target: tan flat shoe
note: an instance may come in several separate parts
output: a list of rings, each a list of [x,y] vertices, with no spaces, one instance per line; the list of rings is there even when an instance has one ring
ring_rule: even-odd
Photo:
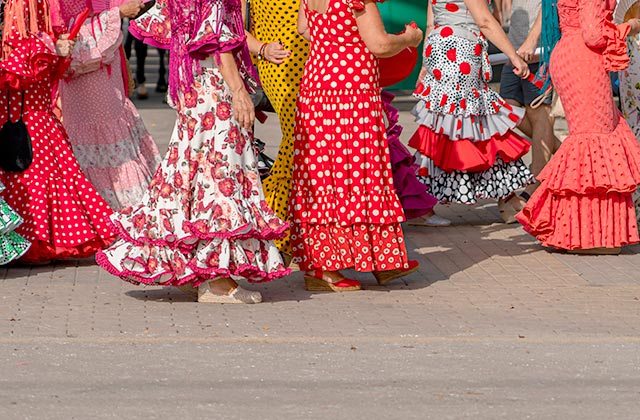
[[[379,285],[385,286],[386,285],[394,280],[401,278],[410,274],[418,270],[419,268],[419,263],[413,259],[408,262],[409,268],[405,269],[401,269],[385,271],[377,271],[373,272],[373,276],[374,275]]]
[[[198,287],[198,303],[205,303],[230,304],[254,304],[262,302],[262,295],[258,292],[254,291],[250,291],[238,286],[228,294],[224,295],[216,294],[211,291],[210,282],[205,282]]]

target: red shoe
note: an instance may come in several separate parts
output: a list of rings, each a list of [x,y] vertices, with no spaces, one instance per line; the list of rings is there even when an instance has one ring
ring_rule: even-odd
[[[314,271],[305,273],[304,277],[306,290],[311,291],[319,291],[342,292],[357,291],[361,290],[361,283],[356,280],[346,278],[338,273],[327,273],[320,270],[316,270]]]
[[[386,285],[392,281],[399,278],[406,276],[418,270],[419,266],[419,262],[411,259],[408,263],[409,267],[406,269],[400,269],[384,271],[374,271],[373,274],[377,280],[379,285]]]

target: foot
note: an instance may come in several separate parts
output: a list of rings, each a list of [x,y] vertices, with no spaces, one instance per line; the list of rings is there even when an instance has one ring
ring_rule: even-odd
[[[219,279],[203,283],[198,288],[198,303],[205,303],[238,304],[254,304],[262,302],[262,295],[258,292],[247,290],[239,286],[236,282],[231,279],[226,278],[224,279]]]
[[[506,198],[498,200],[498,206],[501,218],[507,224],[512,224],[517,222],[515,216],[524,208],[525,204],[525,200],[514,194],[512,194]]]
[[[140,84],[137,88],[137,96],[139,100],[145,100],[149,97],[147,89],[145,85],[146,84]]]
[[[185,294],[196,298],[198,297],[198,288],[193,287],[191,284],[184,284],[186,285],[177,286],[178,289]]]
[[[317,270],[310,272],[306,272],[304,277],[305,281],[305,286],[308,291],[319,291],[342,292],[356,291],[361,290],[361,284],[359,281],[352,279],[348,279],[338,272],[334,272]]]
[[[166,93],[168,89],[168,87],[166,81],[161,80],[157,82],[156,89],[155,89],[157,93]]]
[[[444,218],[433,213],[432,215],[418,218],[412,219],[408,222],[409,225],[414,226],[439,227],[446,227],[451,225],[451,220]]]
[[[386,285],[392,281],[397,279],[408,275],[418,270],[419,268],[419,262],[411,259],[408,263],[408,268],[404,269],[400,269],[384,271],[376,271],[372,273],[376,278],[379,285]]]

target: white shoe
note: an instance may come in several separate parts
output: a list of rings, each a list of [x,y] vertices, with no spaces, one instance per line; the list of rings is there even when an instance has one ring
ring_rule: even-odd
[[[424,217],[413,219],[407,222],[409,225],[414,226],[441,227],[446,227],[451,225],[451,220],[442,217],[434,214],[429,217]]]
[[[222,295],[216,294],[211,291],[209,282],[205,282],[198,287],[198,303],[239,304],[254,304],[262,302],[262,296],[259,292],[246,290],[239,286],[237,287],[227,295]]]

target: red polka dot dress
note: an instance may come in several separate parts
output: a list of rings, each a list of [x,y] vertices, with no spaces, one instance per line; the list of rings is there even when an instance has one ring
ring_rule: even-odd
[[[430,187],[430,192],[442,202],[474,203],[480,198],[502,199],[530,182],[532,175],[520,158],[529,151],[529,143],[512,131],[524,115],[524,110],[512,107],[489,87],[492,71],[487,52],[488,44],[467,8],[463,0],[432,0],[435,29],[428,36],[424,52],[423,65],[427,72],[413,95],[420,100],[413,112],[420,127],[408,143],[418,151],[421,180]]]
[[[15,121],[22,118],[31,137],[33,153],[33,162],[27,170],[21,173],[0,171],[0,181],[7,187],[1,196],[25,221],[16,231],[33,244],[23,258],[24,262],[37,262],[59,259],[88,257],[112,242],[108,219],[112,212],[81,171],[62,125],[52,112],[51,91],[61,60],[56,54],[54,40],[43,32],[37,36],[22,37],[15,31],[8,37],[12,50],[0,63],[0,69],[5,86],[0,95],[0,124],[4,124],[9,119]],[[31,0],[30,4],[38,5],[38,28],[45,29],[49,18],[45,0]],[[28,22],[29,12],[24,10],[24,19]]]
[[[359,33],[353,10],[362,7],[362,2],[346,0],[331,0],[325,13],[321,14],[307,8],[307,15],[312,36],[310,55],[306,65],[299,96],[294,143],[294,162],[291,207],[294,223],[291,235],[295,259],[303,270],[335,271],[350,268],[365,272],[408,268],[404,239],[400,223],[404,221],[404,214],[394,188],[384,122],[377,60],[366,47]]]

